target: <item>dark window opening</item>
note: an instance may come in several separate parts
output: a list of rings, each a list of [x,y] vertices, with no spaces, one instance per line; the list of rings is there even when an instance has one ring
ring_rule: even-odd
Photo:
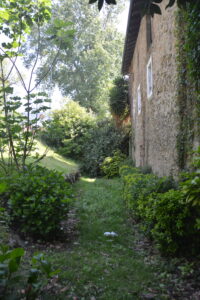
[[[146,17],[146,32],[147,44],[147,48],[148,50],[151,45],[152,43],[152,30],[151,21],[151,17],[152,16],[148,15]]]

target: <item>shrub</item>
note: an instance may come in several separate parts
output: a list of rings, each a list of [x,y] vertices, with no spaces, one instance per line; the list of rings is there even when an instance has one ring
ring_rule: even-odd
[[[83,157],[82,162],[82,166],[81,171],[86,173],[91,176],[95,176],[102,175],[101,171],[100,166],[105,158],[107,157],[116,150],[120,150],[124,153],[128,152],[127,151],[128,145],[126,142],[124,145],[124,138],[126,134],[121,130],[116,128],[112,122],[108,119],[107,119],[100,122],[94,127],[90,130],[90,140],[85,145]]]
[[[152,236],[158,244],[158,246],[162,253],[169,255],[180,254],[184,254],[189,255],[199,253],[200,241],[199,231],[196,225],[195,210],[191,206],[186,204],[184,193],[180,190],[171,190],[167,192],[162,194],[154,194],[149,197],[149,203],[151,203],[146,211],[146,219],[151,222],[155,222],[151,231]]]
[[[124,199],[128,208],[128,209],[132,210],[132,212],[135,216],[139,216],[138,211],[138,200],[142,191],[146,188],[149,183],[150,188],[152,188],[152,182],[156,180],[157,178],[155,175],[151,174],[146,175],[142,174],[140,169],[126,165],[123,165],[120,169],[120,174],[122,178],[124,185],[124,190],[123,195],[124,193]]]
[[[197,182],[195,180],[197,173],[187,174],[187,180],[181,184],[178,189],[178,186],[171,177],[166,177],[160,178],[152,174],[142,174],[140,169],[127,166],[121,166],[120,173],[124,183],[124,198],[128,208],[130,209],[132,214],[136,219],[141,221],[141,226],[146,233],[155,240],[162,253],[167,255],[184,254],[193,254],[198,253],[200,244],[200,238],[199,234],[200,224],[200,214],[199,201],[188,201],[187,194],[188,188],[193,192],[188,194],[190,197],[195,195],[195,199],[198,199],[199,191],[199,187],[196,188],[196,194],[191,187],[196,186]]]
[[[40,166],[38,166],[32,169],[30,167],[26,172],[18,174],[9,178],[7,188],[7,194],[12,226],[16,227],[20,233],[27,234],[37,238],[52,239],[56,237],[60,232],[60,224],[64,217],[66,217],[70,200],[72,197],[70,184],[65,182],[64,177],[58,172],[50,170]]]
[[[182,188],[187,200],[187,202],[194,206],[200,207],[200,170],[189,174],[188,175],[188,179],[182,183],[181,184]]]
[[[41,138],[47,145],[55,147],[56,149],[61,155],[78,159],[80,160],[83,154],[85,145],[90,139],[90,129],[94,127],[95,123],[95,119],[93,114],[88,112],[85,108],[81,106],[77,103],[73,101],[69,101],[71,102],[66,103],[62,109],[53,111],[51,118],[51,120],[47,122],[41,133]]]
[[[120,151],[118,150],[113,152],[113,156],[111,157],[106,157],[100,167],[104,175],[106,175],[107,178],[111,178],[117,176],[119,176],[119,169],[121,164],[124,160],[127,157]]]
[[[121,166],[120,165],[119,173],[122,178],[123,182],[124,180],[124,176],[128,175],[129,174],[134,174],[138,173],[136,174],[140,173],[140,170],[133,165],[132,164],[133,162],[131,161],[129,161],[127,162]]]

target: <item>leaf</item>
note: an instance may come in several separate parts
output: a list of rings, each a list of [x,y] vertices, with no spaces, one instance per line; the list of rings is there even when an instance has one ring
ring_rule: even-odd
[[[34,101],[34,105],[35,104],[43,103],[43,100],[41,99],[37,99]]]
[[[7,188],[7,184],[5,182],[1,182],[0,185],[0,194],[5,192]]]
[[[160,7],[157,5],[152,3],[150,7],[150,13],[152,17],[154,14],[160,14],[161,16],[162,13]]]
[[[101,10],[103,6],[104,0],[98,0],[98,6],[99,12]]]
[[[114,0],[105,0],[108,5],[112,4],[115,5],[116,3],[116,1]]]
[[[0,19],[8,20],[10,15],[9,14],[7,11],[3,10],[1,10],[0,13]]]
[[[98,1],[96,0],[89,0],[89,4],[93,4],[94,3]]]
[[[166,5],[166,9],[173,6],[175,2],[175,0],[169,0],[169,2],[167,6]]]
[[[13,92],[13,88],[9,86],[7,87],[6,87],[2,90],[5,90],[3,91],[9,94],[12,94]]]
[[[17,248],[13,250],[12,250],[11,254],[11,258],[23,257],[21,256],[23,256],[25,251],[24,250],[23,248]]]
[[[13,259],[9,261],[9,266],[8,264],[9,268],[9,272],[12,273],[16,272],[18,270],[20,263],[15,259]]]
[[[35,283],[36,281],[37,283],[38,274],[39,276],[40,272],[38,269],[34,268],[33,267],[30,271],[29,278],[28,276],[28,281],[27,282],[31,284]]]

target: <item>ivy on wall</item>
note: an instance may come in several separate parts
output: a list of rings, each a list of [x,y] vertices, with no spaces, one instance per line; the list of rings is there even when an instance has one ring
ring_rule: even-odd
[[[180,120],[179,121],[179,132],[177,138],[178,164],[181,171],[187,167],[187,162],[190,157],[193,147],[194,138],[198,136],[200,142],[200,92],[199,88],[200,78],[200,70],[199,66],[200,60],[200,20],[199,16],[200,12],[200,3],[195,3],[188,5],[186,10],[179,10],[177,17],[177,28],[176,32],[178,41],[177,48],[178,55],[177,56],[178,80],[178,91],[177,96]]]
[[[118,77],[113,81],[113,86],[110,91],[109,100],[109,104],[111,113],[116,122],[119,127],[130,117],[130,106],[128,94],[128,81],[123,77]]]

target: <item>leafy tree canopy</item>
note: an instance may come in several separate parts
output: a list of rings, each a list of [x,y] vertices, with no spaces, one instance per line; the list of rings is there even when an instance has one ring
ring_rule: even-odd
[[[117,21],[117,17],[122,7],[119,5],[111,10],[102,12],[100,15],[95,7],[89,6],[87,0],[82,1],[64,0],[58,0],[52,9],[53,20],[59,20],[59,22],[66,20],[73,23],[73,28],[76,32],[73,41],[72,48],[66,47],[61,50],[55,67],[46,79],[46,86],[49,88],[57,84],[63,95],[77,101],[83,106],[96,112],[103,114],[108,108],[109,89],[112,84],[112,80],[120,73],[121,60],[123,48],[123,36],[117,30],[115,25]],[[41,32],[42,40],[40,47],[40,51],[43,58],[38,73],[38,80],[42,77],[56,51],[56,43],[53,32],[54,24],[52,22],[46,26],[45,30]],[[32,30],[32,35],[27,48],[32,50],[37,45],[36,41],[35,32]],[[27,66],[34,58],[34,50],[33,53],[26,62]],[[53,47],[48,45],[50,40],[55,42]]]

